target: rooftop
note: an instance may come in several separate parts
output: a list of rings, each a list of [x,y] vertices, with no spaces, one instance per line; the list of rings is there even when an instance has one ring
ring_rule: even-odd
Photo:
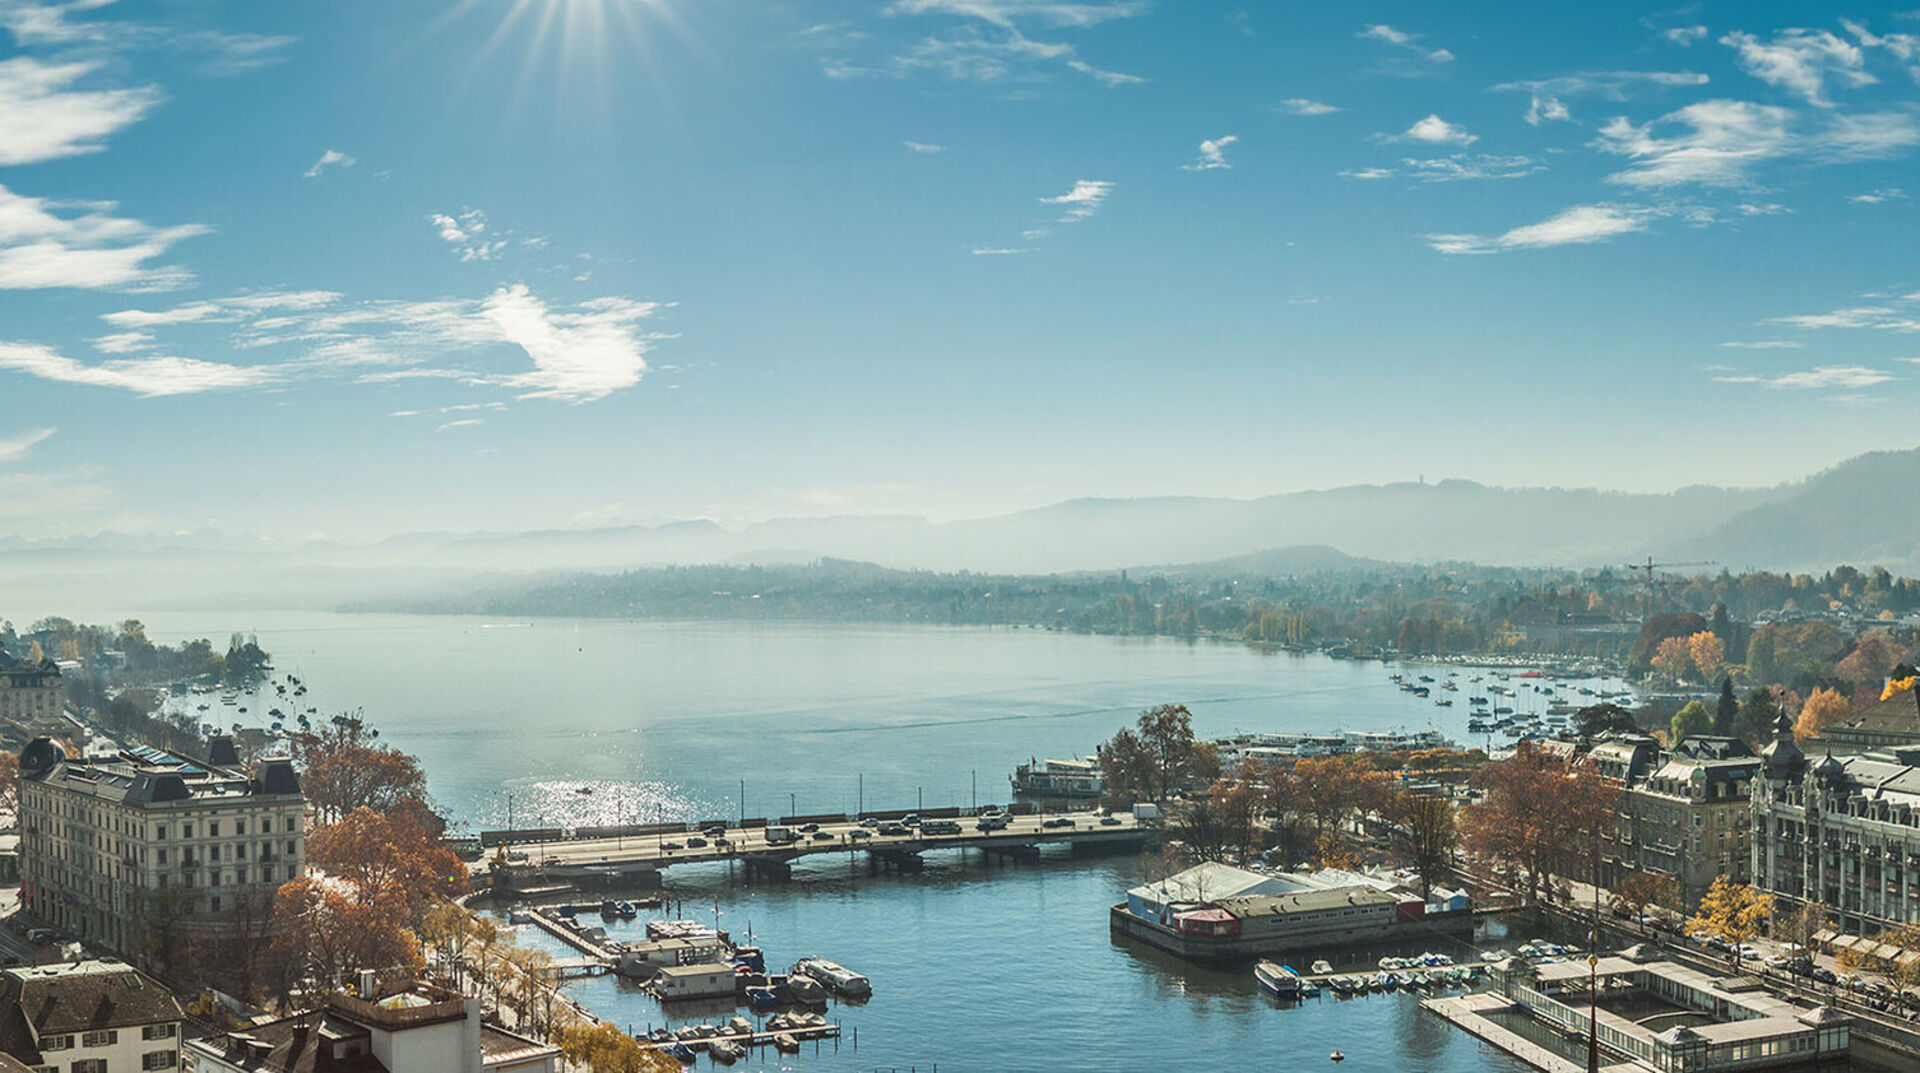
[[[0,974],[0,1049],[38,1065],[37,1041],[45,1036],[182,1021],[184,1014],[169,989],[119,961],[91,960],[81,962],[9,969]]]

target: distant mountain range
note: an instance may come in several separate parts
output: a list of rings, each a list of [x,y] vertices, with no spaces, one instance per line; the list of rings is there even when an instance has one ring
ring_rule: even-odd
[[[308,606],[417,592],[447,593],[489,575],[512,576],[694,563],[789,564],[826,556],[899,568],[1033,574],[1203,563],[1223,571],[1286,574],[1338,569],[1365,560],[1404,562],[1464,561],[1509,566],[1601,566],[1646,557],[1715,561],[1732,569],[1823,570],[1844,562],[1920,573],[1920,449],[1867,454],[1797,482],[1761,489],[1685,488],[1663,495],[1555,488],[1499,488],[1464,480],[1345,487],[1240,500],[1192,497],[1073,500],[1030,511],[945,523],[898,515],[779,519],[733,529],[702,520],[660,525],[480,534],[407,534],[369,545],[326,543],[282,544],[210,531],[161,537],[111,534],[55,542],[0,538],[0,597],[67,592],[67,606]]]

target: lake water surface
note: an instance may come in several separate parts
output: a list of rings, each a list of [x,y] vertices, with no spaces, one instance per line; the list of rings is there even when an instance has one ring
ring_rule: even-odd
[[[1466,677],[1451,709],[1399,691],[1382,665],[1262,651],[1234,644],[1081,636],[1023,629],[867,627],[837,625],[503,620],[303,613],[245,615],[156,613],[141,616],[157,641],[254,629],[279,668],[307,681],[320,716],[358,708],[388,741],[421,757],[437,799],[472,829],[504,823],[510,802],[522,825],[716,817],[748,813],[854,811],[862,795],[867,808],[962,805],[1006,799],[1008,772],[1028,757],[1084,754],[1148,705],[1188,703],[1198,732],[1435,729],[1464,738]],[[671,871],[667,886],[686,914],[758,940],[776,969],[810,953],[835,958],[873,977],[873,1001],[832,1010],[848,1037],[788,1058],[766,1051],[741,1065],[803,1070],[1099,1070],[1328,1068],[1332,1049],[1349,1055],[1342,1070],[1453,1073],[1526,1068],[1423,1012],[1411,996],[1313,1000],[1283,1009],[1258,992],[1248,970],[1198,968],[1109,937],[1106,909],[1145,876],[1145,864],[1128,855],[996,867],[946,851],[920,876],[870,876],[858,857],[810,858],[790,883],[748,885],[719,866]],[[659,1003],[610,977],[574,983],[571,992],[604,1017],[641,1030],[664,1019]],[[245,717],[211,699],[210,722],[257,722],[274,700],[254,697]],[[716,1020],[734,1011],[694,1008],[673,1019]],[[1461,956],[1470,946],[1437,937],[1424,946]]]

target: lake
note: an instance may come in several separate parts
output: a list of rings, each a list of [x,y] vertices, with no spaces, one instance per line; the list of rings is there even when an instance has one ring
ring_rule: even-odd
[[[437,800],[472,829],[505,822],[556,824],[731,816],[747,814],[842,811],[871,808],[1005,801],[1011,768],[1030,757],[1084,754],[1153,703],[1189,704],[1198,732],[1433,729],[1463,739],[1468,675],[1451,709],[1400,691],[1383,665],[1262,651],[1231,643],[1083,636],[1024,629],[598,621],[512,622],[423,615],[141,614],[156,641],[255,630],[279,669],[307,681],[319,716],[359,709],[389,742],[421,757]],[[832,1010],[848,1037],[790,1057],[759,1053],[742,1064],[795,1070],[1136,1070],[1188,1066],[1265,1069],[1324,1064],[1334,1048],[1349,1055],[1343,1070],[1456,1072],[1525,1069],[1399,996],[1316,1000],[1285,1009],[1260,994],[1247,970],[1195,967],[1109,937],[1106,909],[1145,876],[1143,863],[1128,855],[991,866],[950,851],[931,854],[921,876],[870,876],[859,858],[828,856],[803,862],[791,883],[747,885],[721,866],[673,870],[667,884],[685,914],[759,941],[776,969],[811,953],[838,959],[875,980],[872,1002]],[[664,1019],[659,1003],[611,977],[575,982],[569,991],[607,1019],[642,1030]],[[245,717],[211,697],[209,721],[257,723],[274,699],[245,697]],[[1427,947],[1459,956],[1473,946],[1435,936]],[[720,1009],[683,1010],[693,1021],[719,1020]]]

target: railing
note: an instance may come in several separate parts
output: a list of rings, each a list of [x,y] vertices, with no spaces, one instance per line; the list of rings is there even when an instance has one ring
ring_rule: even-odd
[[[1579,1011],[1542,992],[1524,986],[1515,989],[1515,995],[1531,1013],[1566,1029],[1584,1033],[1592,1020],[1590,1014]],[[1649,1039],[1640,1037],[1611,1024],[1600,1022],[1597,1026],[1597,1037],[1601,1044],[1619,1053],[1625,1054],[1650,1062],[1657,1062],[1662,1050]]]

